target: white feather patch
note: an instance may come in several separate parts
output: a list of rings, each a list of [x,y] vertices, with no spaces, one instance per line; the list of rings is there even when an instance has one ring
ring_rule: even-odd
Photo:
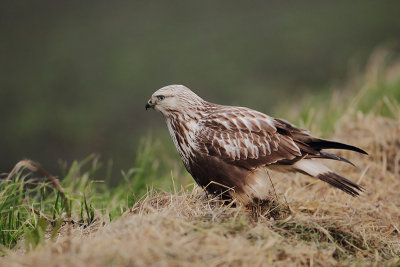
[[[305,172],[310,175],[315,177],[320,174],[330,172],[332,171],[327,167],[321,163],[317,161],[309,159],[304,159],[297,162],[293,165],[293,168],[304,171]]]
[[[246,176],[246,180],[247,184],[243,186],[243,193],[232,192],[231,195],[245,205],[253,202],[254,199],[258,199],[263,200],[268,198],[270,194],[271,184],[266,171],[262,168],[258,168],[247,177]]]

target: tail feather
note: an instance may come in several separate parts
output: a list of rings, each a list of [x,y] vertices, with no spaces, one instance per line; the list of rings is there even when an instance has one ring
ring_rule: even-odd
[[[329,173],[324,173],[317,175],[317,179],[318,178],[323,181],[328,183],[333,186],[349,194],[354,197],[359,196],[359,192],[361,192],[365,189],[344,177],[337,174],[333,172],[327,172]]]
[[[295,169],[309,175],[319,179],[341,190],[354,197],[358,196],[360,192],[364,191],[364,188],[357,184],[338,174],[337,174],[321,163],[317,161],[304,159],[299,161],[294,164]]]

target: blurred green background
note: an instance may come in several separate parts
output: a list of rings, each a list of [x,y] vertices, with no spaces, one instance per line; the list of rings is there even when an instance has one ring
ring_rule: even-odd
[[[201,96],[214,102],[247,106],[266,112],[272,112],[277,104],[293,101],[305,95],[338,87],[361,69],[373,50],[380,46],[396,46],[400,40],[400,1],[394,1],[204,1],[1,1],[0,18],[0,149],[0,172],[8,172],[17,161],[26,157],[40,162],[49,170],[58,174],[60,158],[69,162],[75,159],[81,159],[92,153],[100,154],[103,160],[113,159],[113,173],[133,167],[138,142],[144,135],[165,139],[172,148],[161,115],[154,112],[145,112],[144,105],[154,91],[168,84],[185,84]]]

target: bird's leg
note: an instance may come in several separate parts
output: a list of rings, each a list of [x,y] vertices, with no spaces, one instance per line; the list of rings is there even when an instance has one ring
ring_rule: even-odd
[[[236,202],[233,202],[233,200],[231,196],[227,193],[226,192],[222,194],[220,194],[220,199],[221,199],[223,204],[226,205],[230,205],[230,203],[232,207],[236,207]]]

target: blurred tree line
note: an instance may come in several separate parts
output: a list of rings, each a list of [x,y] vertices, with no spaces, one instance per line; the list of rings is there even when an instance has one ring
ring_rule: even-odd
[[[27,157],[38,161],[57,174],[57,160],[62,159],[69,161],[82,158],[93,152],[101,154],[104,159],[113,158],[115,172],[132,167],[139,138],[150,132],[155,136],[165,136],[167,132],[160,115],[153,112],[145,113],[144,104],[156,89],[172,83],[185,84],[207,99],[218,103],[244,105],[270,113],[276,103],[291,101],[305,93],[328,89],[334,83],[340,83],[362,67],[372,50],[377,46],[398,43],[400,36],[399,1],[251,1],[48,1],[21,1],[1,1],[0,18],[0,117],[1,121],[0,140],[0,172],[8,172],[19,159]]]

